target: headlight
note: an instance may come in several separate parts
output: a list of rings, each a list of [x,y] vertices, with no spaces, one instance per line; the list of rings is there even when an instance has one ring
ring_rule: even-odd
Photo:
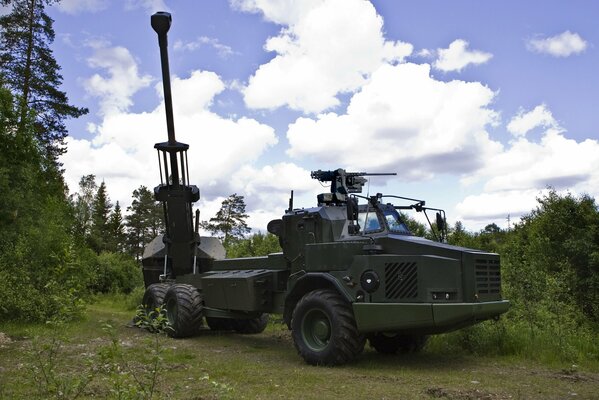
[[[361,276],[360,281],[361,286],[367,293],[372,293],[378,289],[380,285],[380,280],[378,275],[374,270],[369,270],[364,272]]]

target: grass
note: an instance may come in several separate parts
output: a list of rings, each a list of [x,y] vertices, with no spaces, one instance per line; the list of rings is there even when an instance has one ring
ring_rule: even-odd
[[[586,399],[596,398],[599,387],[599,369],[595,363],[573,367],[571,363],[543,362],[518,356],[505,357],[483,354],[473,355],[446,345],[452,341],[444,337],[435,337],[420,354],[383,356],[367,347],[357,361],[349,365],[332,368],[307,366],[296,353],[289,333],[284,325],[272,321],[264,333],[256,335],[241,335],[233,333],[216,333],[205,329],[198,337],[182,340],[172,339],[127,326],[134,312],[113,297],[100,297],[88,310],[84,319],[61,327],[58,331],[51,326],[39,325],[6,324],[0,328],[11,340],[0,342],[0,398],[13,399],[58,398],[74,398],[76,393],[67,391],[91,376],[78,398],[114,398],[129,399],[146,398],[138,383],[148,382],[149,365],[159,357],[155,399],[321,399],[336,398],[377,399]],[[51,338],[59,338],[58,356],[54,361],[56,381],[64,385],[61,393],[47,391],[35,383],[32,367],[45,357],[33,352],[31,347],[47,345]]]

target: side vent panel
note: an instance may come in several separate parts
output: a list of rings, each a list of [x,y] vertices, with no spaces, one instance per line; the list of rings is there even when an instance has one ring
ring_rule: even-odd
[[[403,262],[401,263],[385,263],[385,294],[388,299],[413,299],[418,297],[417,262]]]
[[[500,263],[499,259],[489,258],[481,258],[475,260],[475,289],[479,296],[486,297],[496,297],[500,295],[501,291]]]

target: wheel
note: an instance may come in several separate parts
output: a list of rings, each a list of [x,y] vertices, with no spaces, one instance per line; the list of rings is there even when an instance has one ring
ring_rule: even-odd
[[[169,285],[164,283],[156,283],[148,286],[145,292],[142,300],[142,304],[148,316],[152,317],[151,313],[157,311],[155,310],[163,305],[165,295],[169,288]]]
[[[421,336],[410,335],[406,336],[405,335],[400,347],[399,351],[402,353],[414,353],[419,352],[423,349],[426,344],[428,340],[429,336]]]
[[[334,290],[326,289],[320,289],[308,293],[299,301],[294,310],[291,323],[293,341],[298,352],[307,363],[314,365],[337,365],[349,362],[362,352],[365,344],[365,337],[358,332],[352,310],[351,305]]]
[[[369,336],[368,335],[368,340],[371,347],[372,347],[378,352],[384,354],[390,354],[416,352],[420,351],[426,343],[428,336],[403,335],[398,333],[378,332]]]
[[[188,337],[198,332],[202,322],[202,300],[201,296],[196,288],[187,284],[175,284],[170,287],[164,298],[164,306],[166,310],[166,315],[171,328],[167,332],[169,336],[177,338]]]
[[[255,318],[245,319],[232,319],[232,326],[235,331],[239,333],[246,334],[255,334],[263,332],[266,327],[268,323],[269,318],[268,314],[263,314],[260,316]]]
[[[233,320],[230,318],[222,318],[206,317],[206,321],[208,326],[211,330],[220,331],[228,331],[233,330]]]

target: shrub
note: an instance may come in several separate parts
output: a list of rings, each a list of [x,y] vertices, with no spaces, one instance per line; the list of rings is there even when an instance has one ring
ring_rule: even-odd
[[[91,288],[94,292],[109,293],[122,292],[128,294],[143,283],[141,270],[136,262],[131,256],[122,253],[102,252],[96,259],[93,268],[93,279]]]

